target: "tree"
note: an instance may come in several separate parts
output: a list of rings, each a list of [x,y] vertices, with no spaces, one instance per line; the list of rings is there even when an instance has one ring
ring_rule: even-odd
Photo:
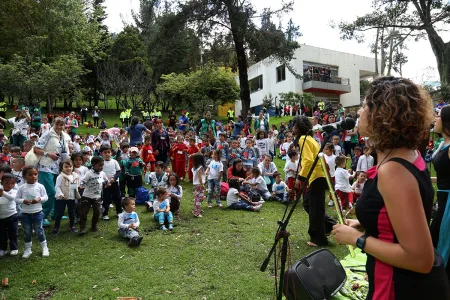
[[[308,92],[301,93],[289,92],[287,93],[280,93],[280,102],[284,105],[289,105],[291,106],[296,105],[300,106],[302,104],[306,107],[308,107],[311,111],[313,110],[314,100],[315,96],[311,93],[306,93]]]
[[[341,34],[341,39],[354,39],[361,40],[362,36],[361,33],[372,29],[377,30],[391,30],[400,36],[414,35],[416,40],[423,38],[428,38],[431,47],[435,56],[442,85],[450,83],[450,42],[444,42],[443,38],[439,35],[444,29],[443,24],[450,22],[450,2],[443,0],[414,0],[408,1],[380,0],[374,0],[373,7],[374,11],[363,16],[358,17],[355,21],[350,23],[342,22],[338,24]],[[402,9],[402,13],[393,18],[386,16],[396,8]],[[398,60],[404,61],[401,57],[397,57]]]
[[[217,68],[212,65],[207,65],[202,69],[192,72],[187,75],[183,74],[168,74],[162,76],[163,83],[158,86],[158,93],[169,102],[172,108],[188,109],[201,115],[212,107],[216,107],[228,103],[237,99],[239,92],[239,88],[237,84],[233,73],[223,68]]]
[[[255,18],[262,17],[256,15],[256,12],[250,0],[243,0],[239,1],[231,0],[190,0],[183,3],[179,2],[178,24],[189,24],[197,29],[198,34],[203,38],[207,39],[212,38],[219,32],[224,31],[231,34],[233,38],[234,50],[235,51],[239,75],[240,93],[240,98],[242,102],[242,112],[248,112],[251,103],[247,69],[248,69],[248,59],[247,54],[248,50],[258,53],[258,59],[265,55],[269,55],[284,63],[288,62],[293,58],[294,50],[300,46],[293,40],[286,40],[286,36],[281,40],[281,34],[269,34],[274,31],[271,25],[260,30],[254,22]],[[270,16],[292,10],[293,1],[286,3],[282,2],[282,6],[278,11],[265,10],[262,15],[267,24]],[[265,38],[267,43],[257,42],[252,38],[256,34],[260,34]],[[254,48],[259,47],[267,47],[269,44],[271,48],[267,51],[252,49],[252,44]],[[273,43],[270,41],[283,41],[280,43]],[[295,37],[292,33],[290,36]]]
[[[263,99],[262,100],[262,106],[266,108],[270,108],[272,107],[274,102],[274,98],[273,98],[272,94],[268,94],[270,95],[265,95]]]

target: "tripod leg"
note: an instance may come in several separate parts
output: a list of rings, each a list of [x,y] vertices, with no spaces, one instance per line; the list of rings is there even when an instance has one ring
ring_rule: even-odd
[[[287,231],[286,233],[283,237],[283,239],[281,251],[281,258],[280,273],[280,277],[278,291],[277,300],[281,300],[283,295],[284,281],[284,276],[287,258],[288,247],[289,239],[289,234]]]

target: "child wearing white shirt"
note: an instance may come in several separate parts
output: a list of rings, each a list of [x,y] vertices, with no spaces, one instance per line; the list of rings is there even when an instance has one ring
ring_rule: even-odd
[[[227,194],[227,207],[231,209],[238,210],[259,211],[263,205],[258,202],[252,202],[246,195],[239,193],[240,187],[240,181],[236,179],[229,179],[229,190]]]
[[[212,201],[214,197],[217,207],[222,208],[223,206],[220,201],[220,182],[222,177],[223,171],[223,165],[221,161],[221,156],[222,150],[214,150],[212,156],[212,160],[209,165],[205,173],[208,177],[208,208],[212,208]]]
[[[323,153],[325,154],[324,157],[327,164],[330,177],[331,180],[333,185],[335,184],[335,171],[336,163],[335,165],[336,155],[334,155],[334,145],[330,143],[327,143],[324,148]],[[330,193],[330,199],[328,205],[330,207],[334,206],[334,203],[332,199]]]
[[[359,198],[363,190],[365,182],[367,179],[367,174],[363,171],[358,171],[360,172],[356,172],[356,175],[357,181],[353,183],[352,187],[353,197],[354,202],[356,202]]]
[[[10,251],[10,255],[15,257],[18,253],[18,218],[15,199],[17,191],[14,188],[16,181],[13,175],[8,173],[4,173],[2,179],[2,186],[0,186],[0,258],[7,254],[8,246],[8,241],[9,239]]]
[[[333,136],[332,141],[334,148],[334,153],[336,156],[337,157],[344,153],[343,152],[341,146],[339,144],[340,139],[339,136],[335,136],[337,135]]]
[[[168,231],[164,223],[166,219],[169,224],[168,230],[173,231],[173,216],[170,210],[170,205],[166,188],[160,187],[155,190],[155,200],[153,203],[154,214],[153,217],[158,221],[162,231]]]
[[[142,241],[143,237],[140,235],[138,230],[140,225],[139,217],[135,211],[135,202],[133,198],[126,197],[122,200],[122,204],[124,211],[118,215],[118,230],[120,235],[128,240],[128,246],[132,247],[140,245]]]
[[[258,167],[255,167],[251,169],[251,178],[250,178],[242,183],[247,184],[248,184],[252,187],[250,193],[253,196],[258,195],[264,199],[258,202],[263,203],[271,197],[271,195],[267,187],[267,184],[265,180],[261,175],[261,172]]]
[[[359,157],[356,171],[362,171],[367,172],[367,170],[374,166],[374,160],[372,156],[369,154],[369,150],[367,146],[366,145],[363,149],[363,153],[365,153]]]
[[[293,190],[292,191],[290,195],[290,200],[294,200],[296,195],[295,194],[295,188],[294,190],[296,174],[298,168],[299,160],[298,162],[299,157],[298,152],[294,151],[289,151],[287,155],[289,159],[286,162],[284,169],[285,175],[285,179],[287,183],[289,190]]]
[[[352,189],[350,185],[349,180],[354,179],[355,173],[350,174],[345,168],[346,166],[346,156],[338,156],[336,159],[336,164],[338,167],[335,173],[335,190],[337,195],[341,201],[341,205],[342,209],[352,208],[353,204],[353,196]]]
[[[274,199],[282,203],[288,203],[288,201],[287,197],[289,193],[289,189],[285,182],[282,181],[282,178],[281,173],[277,172],[274,173],[275,182],[272,187],[272,195]]]

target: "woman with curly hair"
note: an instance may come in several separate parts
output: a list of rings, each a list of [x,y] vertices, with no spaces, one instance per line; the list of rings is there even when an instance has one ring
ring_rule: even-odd
[[[429,173],[417,147],[428,135],[432,119],[431,100],[425,91],[408,79],[389,77],[383,77],[373,81],[367,92],[363,105],[360,110],[359,131],[362,136],[368,137],[378,154],[378,164],[367,171],[368,178],[361,195],[356,204],[356,215],[359,220],[347,220],[345,225],[335,225],[332,234],[339,243],[356,246],[367,253],[366,271],[368,275],[369,287],[368,299],[450,299],[450,295],[442,257],[434,251],[429,226],[433,202],[434,193]],[[365,229],[365,234],[361,233],[358,229]]]
[[[321,167],[320,163],[317,163],[313,170],[310,178],[307,183],[309,187],[305,195],[303,203],[305,211],[309,214],[309,224],[308,233],[310,236],[309,246],[313,247],[322,246],[328,246],[328,241],[326,235],[331,232],[332,228],[336,223],[333,218],[325,214],[325,191],[328,190],[328,185]],[[320,149],[319,145],[312,136],[312,124],[306,116],[298,116],[294,119],[293,132],[296,137],[300,151],[300,162],[301,168],[297,177],[296,185],[305,184],[306,178]]]

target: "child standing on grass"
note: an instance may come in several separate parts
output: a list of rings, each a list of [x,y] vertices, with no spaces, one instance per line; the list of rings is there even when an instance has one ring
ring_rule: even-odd
[[[37,182],[38,178],[38,170],[32,166],[26,166],[23,170],[23,177],[26,183],[19,187],[16,197],[16,202],[22,205],[22,214],[20,218],[23,228],[25,245],[25,249],[22,258],[28,258],[32,253],[32,242],[31,240],[33,227],[38,238],[42,248],[42,257],[49,257],[49,251],[43,226],[43,221],[44,215],[42,211],[42,203],[47,201],[48,197],[44,186]]]
[[[177,137],[177,143],[174,144],[170,151],[171,155],[172,166],[172,170],[175,174],[176,173],[183,181],[186,174],[186,155],[188,147],[184,144],[184,137],[180,135],[180,136]]]
[[[222,154],[221,150],[214,150],[212,158],[213,158],[208,167],[205,173],[206,176],[208,176],[208,208],[212,208],[212,200],[215,199],[216,205],[220,208],[224,207],[223,206],[220,201],[220,184],[223,172],[223,165],[221,161],[221,154]]]
[[[202,217],[201,212],[201,204],[205,197],[204,192],[205,190],[204,185],[206,180],[204,175],[206,167],[205,166],[205,159],[203,154],[199,153],[193,155],[193,166],[192,171],[193,175],[194,197],[194,208],[193,212],[194,216],[198,218]]]
[[[227,136],[226,133],[222,132],[218,134],[219,141],[216,141],[215,146],[214,144],[214,149],[221,151],[220,158],[222,165],[223,169],[227,170],[226,169],[228,165],[228,159],[229,145],[226,141]],[[221,179],[222,177],[224,181],[228,181],[227,180],[226,172],[223,172]],[[220,184],[220,179],[219,181],[219,186]],[[220,195],[220,191],[219,189],[219,193]]]
[[[15,177],[9,173],[3,174],[1,181],[2,185],[0,192],[0,257],[7,255],[8,245],[8,239],[9,243],[10,255],[15,257],[18,253],[18,217],[15,199],[17,191],[14,187],[16,183]]]
[[[339,146],[340,138],[340,137],[336,135],[332,137],[332,141],[334,148],[334,155],[337,157],[341,156],[339,155],[344,155],[344,154],[340,145]]]
[[[151,143],[151,136],[145,136],[144,141],[144,146],[143,144],[142,149],[141,153],[143,162],[147,165],[147,164],[151,164],[150,165],[151,172],[153,172],[155,168],[156,160],[153,153],[153,149]],[[145,173],[146,175],[147,173],[147,169]]]
[[[273,199],[278,201],[284,204],[284,203],[288,203],[288,198],[289,190],[290,190],[284,181],[282,181],[282,177],[281,173],[277,172],[274,173],[275,182],[272,187],[272,195]]]
[[[170,209],[174,216],[175,216],[179,217],[180,213],[180,204],[183,194],[183,190],[180,184],[180,179],[177,174],[172,172],[168,177],[167,184],[168,188],[167,189],[169,200],[170,205]]]
[[[334,186],[335,182],[336,156],[335,154],[334,156],[334,145],[330,143],[327,143],[324,148],[323,153],[325,154],[324,156],[328,169],[331,181],[332,185],[333,184]],[[328,205],[330,207],[335,206],[330,193],[329,200],[330,198]]]
[[[285,176],[289,190],[291,190],[291,194],[290,194],[289,198],[292,202],[294,200],[296,196],[294,186],[295,186],[295,182],[296,174],[298,167],[298,163],[299,156],[297,151],[289,151],[287,154],[289,159],[287,160],[284,168]]]
[[[367,172],[367,170],[374,166],[374,158],[370,155],[369,150],[370,149],[366,146],[364,146],[363,151],[364,154],[359,157],[356,171],[362,171]]]
[[[196,145],[195,141],[195,137],[190,137],[189,140],[189,146],[187,150],[188,158],[189,156],[188,162],[187,171],[189,175],[189,182],[193,182],[193,174],[191,169],[193,168],[193,161],[192,156],[196,153],[200,152],[200,150],[198,146]]]
[[[128,246],[133,247],[138,246],[142,243],[143,236],[140,235],[138,230],[140,225],[139,217],[135,211],[135,200],[129,197],[125,197],[122,201],[122,206],[125,211],[118,215],[118,230],[120,235],[124,238],[128,240]]]
[[[91,229],[93,232],[97,232],[98,230],[97,224],[100,216],[101,206],[101,193],[103,186],[108,186],[109,184],[108,179],[105,173],[103,172],[104,160],[102,157],[97,156],[92,158],[91,162],[92,164],[92,169],[87,172],[85,176],[81,181],[80,188],[84,189],[80,207],[80,234],[86,234],[86,226],[87,218],[89,211],[92,206],[93,210],[93,214],[92,218]]]
[[[244,194],[240,193],[240,181],[236,179],[229,179],[229,189],[227,195],[227,207],[230,209],[238,210],[259,211],[261,208],[263,205],[257,202],[253,202]]]
[[[141,187],[143,182],[142,181],[142,169],[144,165],[142,161],[139,156],[139,151],[137,147],[130,147],[130,156],[126,163],[125,169],[126,175],[126,179],[128,191],[128,196],[135,197],[137,188]]]
[[[246,147],[244,149],[241,154],[241,158],[243,162],[243,166],[245,170],[247,170],[251,169],[256,165],[257,159],[257,155],[256,150],[252,147],[253,143],[252,139],[247,139],[245,143]]]
[[[102,220],[109,220],[108,212],[111,204],[115,206],[117,215],[122,212],[122,207],[121,203],[120,190],[118,181],[121,171],[119,164],[117,161],[111,158],[111,149],[110,145],[103,144],[100,149],[100,153],[104,160],[104,164],[103,171],[106,175],[108,179],[110,185],[108,187],[104,187],[103,190],[102,205],[103,209]]]
[[[51,234],[58,235],[60,228],[60,223],[66,207],[67,205],[69,220],[69,230],[74,233],[78,232],[77,228],[74,226],[75,220],[75,201],[81,198],[81,197],[78,191],[80,181],[77,173],[73,172],[73,165],[70,160],[60,162],[59,169],[60,173],[56,180],[55,188],[56,192],[55,197],[55,224]]]
[[[353,198],[352,189],[350,185],[349,180],[354,178],[355,173],[351,174],[346,169],[346,158],[347,157],[343,156],[336,157],[336,162],[337,168],[335,174],[335,190],[337,195],[341,201],[341,205],[342,209],[352,208],[353,204]]]
[[[173,229],[173,216],[170,210],[170,204],[168,198],[167,199],[168,194],[166,189],[162,187],[158,187],[155,192],[155,200],[153,204],[154,212],[154,216],[153,214],[154,219],[158,221],[160,226],[161,230],[167,231],[167,227],[164,224],[167,219],[169,226],[168,228],[171,232]]]

